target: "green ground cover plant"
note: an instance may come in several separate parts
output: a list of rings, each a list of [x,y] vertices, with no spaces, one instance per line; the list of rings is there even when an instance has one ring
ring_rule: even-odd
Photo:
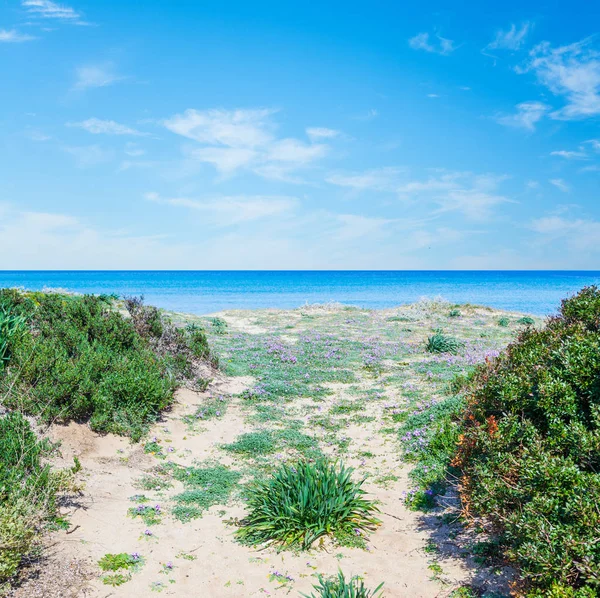
[[[203,512],[215,504],[226,504],[241,477],[240,473],[217,463],[208,463],[201,466],[187,467],[172,466],[172,474],[175,479],[183,483],[185,487],[184,492],[180,493],[173,498],[175,505],[172,510],[173,516],[180,521],[185,522],[202,516]]]
[[[206,338],[201,331],[175,328],[156,308],[144,306],[140,299],[129,299],[124,302],[130,317],[125,316],[116,309],[115,299],[107,296],[74,296],[51,293],[24,293],[4,288],[0,293],[0,312],[17,321],[17,333],[2,337],[3,355],[11,355],[0,381],[5,406],[39,417],[44,421],[88,420],[92,430],[127,435],[137,441],[172,401],[174,390],[184,379],[192,374],[194,357],[207,357]],[[0,331],[7,318],[0,319]]]
[[[301,461],[293,465],[284,464],[269,478],[257,482],[248,489],[248,514],[235,536],[243,543],[251,545],[272,544],[280,548],[307,549],[324,536],[335,538],[353,534],[358,535],[372,531],[380,522],[375,516],[378,510],[376,506],[366,498],[362,485],[364,480],[352,481],[352,469],[322,459],[313,462]]]

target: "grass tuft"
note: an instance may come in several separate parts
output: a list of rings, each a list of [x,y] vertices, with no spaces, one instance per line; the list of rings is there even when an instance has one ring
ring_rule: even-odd
[[[380,591],[384,584],[382,583],[373,590],[369,590],[364,584],[364,581],[358,576],[353,577],[347,581],[341,569],[335,578],[331,579],[327,579],[322,576],[318,578],[318,584],[313,586],[314,592],[309,595],[303,593],[304,598],[379,598],[384,595]]]
[[[432,353],[446,353],[457,354],[462,347],[464,343],[453,337],[445,335],[439,328],[434,334],[427,339],[426,347],[426,351]]]
[[[380,522],[374,515],[378,510],[372,501],[367,500],[362,485],[365,480],[353,481],[351,477],[353,470],[320,458],[314,463],[302,461],[294,465],[282,465],[270,478],[258,482],[248,490],[249,513],[236,533],[238,540],[248,545],[273,544],[281,548],[292,548],[309,549],[317,539],[327,536],[334,538],[350,534],[360,535],[375,529]]]

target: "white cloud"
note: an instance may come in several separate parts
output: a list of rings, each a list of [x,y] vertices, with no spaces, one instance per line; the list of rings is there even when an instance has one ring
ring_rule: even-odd
[[[564,180],[559,178],[554,178],[556,179],[550,179],[549,182],[550,183],[561,191],[566,193],[570,191],[570,187],[568,185]]]
[[[90,118],[80,122],[67,123],[67,126],[81,128],[93,134],[121,135],[144,136],[148,134],[110,120],[104,120],[96,118]]]
[[[352,173],[348,174],[336,173],[329,175],[325,180],[331,184],[356,190],[370,190],[395,192],[400,184],[400,175],[404,170],[392,167],[386,167],[366,171],[359,173]]]
[[[135,157],[139,157],[145,154],[145,150],[139,147],[136,143],[132,142],[127,142],[124,151],[128,156]]]
[[[270,118],[277,110],[261,108],[263,109],[244,109],[230,110],[216,109],[201,111],[191,109],[163,121],[164,126],[172,132],[197,142],[200,147],[188,147],[183,149],[188,158],[195,161],[211,164],[223,175],[231,175],[241,169],[246,169],[265,178],[299,182],[292,174],[296,170],[306,167],[326,155],[330,148],[324,143],[316,143],[317,139],[332,138],[337,132],[330,129],[308,129],[314,142],[309,143],[293,138],[277,138],[275,134],[275,125]]]
[[[271,143],[267,149],[267,160],[272,161],[293,163],[296,164],[305,164],[313,161],[326,155],[329,148],[326,144],[306,144],[301,141],[291,138],[287,138]]]
[[[593,150],[600,152],[600,140],[598,139],[592,139],[585,142],[586,143],[590,144]]]
[[[550,153],[551,156],[555,156],[564,158],[569,160],[572,159],[583,159],[587,158],[587,154],[585,152],[579,151],[557,150]]]
[[[108,63],[96,65],[87,65],[76,68],[76,81],[72,89],[79,91],[85,91],[86,89],[103,87],[111,85],[125,78],[117,75],[112,64]]]
[[[497,116],[496,121],[500,124],[507,126],[522,128],[533,131],[537,122],[540,121],[550,108],[548,105],[538,101],[522,102],[516,106],[517,112],[512,115]]]
[[[436,34],[435,39],[431,38],[429,33],[424,32],[416,35],[408,40],[409,46],[413,49],[444,55],[448,55],[456,49],[453,40],[447,39]]]
[[[336,239],[340,241],[346,241],[374,235],[379,236],[383,233],[386,226],[394,222],[394,220],[374,217],[367,217],[360,215],[344,214],[336,215],[336,219],[340,226],[334,234]]]
[[[439,207],[434,213],[457,212],[472,220],[486,220],[492,215],[493,209],[498,204],[513,202],[497,192],[499,185],[507,177],[491,175],[478,175],[468,172],[448,172],[422,180],[401,180],[406,178],[405,171],[393,168],[386,168],[351,174],[332,174],[326,180],[331,184],[351,188],[357,191],[375,191],[396,193],[402,200],[415,200],[421,203],[430,202]]]
[[[39,130],[35,129],[28,129],[25,133],[26,137],[33,141],[40,142],[44,142],[50,140],[52,137]]]
[[[309,138],[312,141],[337,137],[340,133],[339,131],[328,128],[318,127],[310,127],[305,130]]]
[[[365,112],[367,113],[360,114],[353,116],[353,120],[362,121],[370,121],[378,117],[379,116],[379,112],[376,108],[372,108]]]
[[[564,240],[569,247],[577,251],[592,251],[596,252],[600,251],[600,245],[597,243],[600,238],[600,222],[591,220],[577,219],[567,219],[557,216],[550,216],[534,220],[530,227],[536,232],[547,237],[548,242],[555,242],[560,239]]]
[[[539,81],[544,85],[554,94],[565,99],[566,103],[564,107],[549,114],[552,118],[560,120],[580,119],[600,115],[600,53],[591,47],[592,37],[570,45],[553,48],[549,42],[544,42],[536,46],[530,53],[530,59],[526,67],[518,70],[518,72],[531,71],[535,73]]]
[[[494,39],[483,51],[490,50],[502,49],[511,50],[519,50],[524,43],[525,39],[531,28],[531,23],[525,22],[519,28],[513,23],[508,30],[498,30]]]
[[[203,213],[211,220],[221,226],[229,226],[292,212],[298,203],[296,198],[284,196],[226,196],[202,200],[183,198],[161,198],[157,193],[148,193],[144,198],[153,202],[176,207],[182,207]]]
[[[22,6],[26,8],[31,15],[52,19],[71,20],[78,20],[82,16],[72,8],[64,5],[60,5],[48,0],[22,0]]]
[[[437,98],[441,97],[437,94],[433,93],[430,93],[426,95],[428,96],[426,97],[431,98]]]
[[[111,150],[107,150],[97,145],[89,145],[87,146],[67,146],[62,149],[72,155],[75,159],[78,167],[83,168],[94,166],[111,161],[115,155]]]
[[[22,34],[14,30],[8,30],[0,29],[0,43],[18,43],[32,40],[36,39],[35,37],[27,34]]]
[[[243,167],[249,167],[257,158],[258,154],[255,150],[247,148],[204,147],[186,151],[187,156],[197,161],[212,164],[221,174],[231,174]]]
[[[166,128],[175,133],[202,143],[220,145],[232,147],[242,147],[251,148],[265,145],[272,140],[273,136],[270,131],[272,127],[268,119],[276,111],[272,109],[239,109],[230,111],[219,109],[201,111],[189,109],[182,114],[166,119],[163,123]]]

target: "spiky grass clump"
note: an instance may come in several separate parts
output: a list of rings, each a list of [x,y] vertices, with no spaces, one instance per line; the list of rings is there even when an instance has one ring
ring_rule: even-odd
[[[235,534],[242,543],[252,545],[273,544],[283,548],[309,549],[316,540],[325,536],[341,538],[374,530],[380,521],[373,516],[378,510],[372,501],[367,500],[362,485],[364,480],[352,481],[352,469],[319,458],[316,462],[301,461],[295,465],[283,465],[269,479],[258,482],[250,488],[248,500],[249,514]]]
[[[304,598],[379,598],[383,596],[382,592],[380,591],[384,584],[382,583],[372,591],[366,588],[362,579],[357,576],[346,581],[343,571],[339,570],[337,578],[326,579],[319,575],[319,584],[312,587],[317,592],[309,595],[303,594]]]
[[[436,330],[434,334],[428,338],[426,345],[426,351],[432,353],[446,353],[457,354],[462,347],[464,343],[453,337],[445,335],[442,330]]]

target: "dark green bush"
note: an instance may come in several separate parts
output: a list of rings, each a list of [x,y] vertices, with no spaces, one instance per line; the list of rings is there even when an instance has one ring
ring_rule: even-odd
[[[549,320],[544,329],[527,328],[499,358],[480,367],[471,381],[459,447],[454,463],[462,469],[461,493],[466,512],[486,516],[494,525],[505,547],[506,554],[520,569],[524,585],[536,596],[596,596],[600,585],[600,413],[600,291],[594,286],[563,302],[559,315]]]
[[[352,470],[329,462],[323,458],[313,463],[302,461],[294,465],[283,465],[267,480],[257,482],[249,489],[248,504],[249,513],[236,533],[237,538],[244,543],[252,545],[275,544],[282,548],[295,548],[308,549],[315,541],[324,536],[340,538],[372,531],[380,522],[373,516],[378,510],[372,502],[366,499],[362,484],[364,480],[354,482],[351,478]]]
[[[0,390],[8,407],[41,417],[45,421],[89,420],[90,426],[97,431],[129,435],[135,440],[139,439],[148,427],[171,402],[176,385],[187,375],[192,375],[192,361],[196,353],[193,347],[199,342],[199,332],[191,336],[181,329],[177,329],[154,308],[147,308],[138,300],[126,300],[131,317],[125,317],[115,309],[114,299],[104,296],[72,296],[49,293],[21,293],[6,289],[0,291],[0,309],[8,310],[26,321],[26,331],[9,339],[10,360],[0,381]]]
[[[0,595],[9,588],[8,583],[11,577],[15,575],[22,560],[34,547],[38,531],[54,516],[56,509],[57,493],[68,486],[70,476],[69,472],[53,472],[48,465],[43,464],[42,459],[49,454],[52,448],[46,441],[38,441],[27,420],[19,413],[13,412],[0,417]]]

